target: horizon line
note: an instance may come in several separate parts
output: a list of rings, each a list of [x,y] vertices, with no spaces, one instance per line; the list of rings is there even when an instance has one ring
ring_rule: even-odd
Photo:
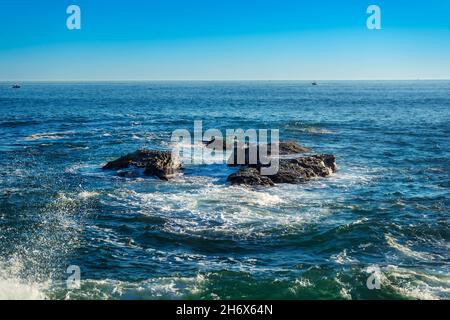
[[[369,79],[365,78],[357,79],[69,79],[65,80],[57,79],[39,79],[35,80],[29,79],[20,79],[10,80],[0,79],[0,82],[4,83],[31,82],[49,82],[58,83],[81,82],[251,82],[249,81],[256,82],[285,82],[289,81],[294,82],[317,82],[321,81],[325,82],[330,81],[450,81],[450,77],[448,78],[410,78],[388,79]]]

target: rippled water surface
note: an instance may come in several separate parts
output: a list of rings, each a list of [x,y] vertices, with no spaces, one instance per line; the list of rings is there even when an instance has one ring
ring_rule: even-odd
[[[0,83],[0,298],[147,299],[172,298],[226,299],[230,298],[341,299],[390,298],[450,299],[449,215],[450,161],[450,82],[416,81],[412,82],[323,82],[316,86],[303,82],[261,82],[25,83],[21,89],[13,90],[10,84]],[[203,120],[203,129],[252,128],[280,129],[281,139],[294,139],[318,153],[335,153],[339,170],[333,177],[298,185],[281,185],[267,189],[232,187],[226,183],[226,177],[234,170],[223,165],[192,165],[172,181],[165,182],[150,178],[122,178],[100,169],[106,162],[140,147],[168,149],[172,131],[179,128],[193,131],[193,120]],[[66,269],[71,264],[81,268],[81,289],[68,289]],[[368,267],[379,267],[381,290],[369,290],[366,285]]]

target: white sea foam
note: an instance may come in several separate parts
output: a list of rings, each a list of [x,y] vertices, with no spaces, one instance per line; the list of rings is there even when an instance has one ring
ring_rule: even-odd
[[[301,277],[297,279],[296,278],[295,283],[296,285],[303,288],[306,287],[312,287],[314,286],[308,278],[305,278]]]
[[[348,289],[344,287],[342,287],[340,291],[340,295],[345,299],[348,300],[352,300],[352,297]]]
[[[338,273],[336,277],[334,279],[341,288],[339,292],[342,298],[348,300],[352,300],[351,291],[350,286],[346,283],[343,282],[340,278],[340,274]]]
[[[90,191],[85,191],[87,190],[80,192],[78,195],[79,198],[84,200],[96,197],[100,194],[98,192]]]
[[[24,279],[20,276],[23,266],[20,259],[14,257],[7,261],[0,262],[0,300],[42,300],[47,298],[44,290],[48,287],[48,283],[38,283],[30,280]]]
[[[337,263],[338,264],[353,264],[358,262],[358,260],[353,258],[348,255],[347,250],[348,249],[345,249],[338,254],[336,254],[331,256],[331,260]]]
[[[53,140],[62,139],[69,135],[71,135],[75,133],[72,131],[67,131],[65,132],[55,132],[41,133],[37,133],[29,136],[24,139],[27,141],[32,141],[44,139],[48,139]]]
[[[27,283],[19,279],[11,278],[9,279],[0,279],[0,300],[42,300],[46,299],[46,295],[44,294],[40,284]]]
[[[77,163],[79,164],[75,164],[71,165],[65,169],[65,172],[70,173],[75,173],[77,172],[84,167],[86,166],[82,164]]]
[[[382,287],[387,286],[398,292],[400,294],[409,298],[424,300],[450,299],[450,278],[448,274],[439,273],[412,268],[404,268],[391,265],[381,269],[383,275],[382,282]]]
[[[319,127],[313,126],[304,126],[297,124],[293,124],[295,125],[286,125],[285,128],[287,131],[296,132],[300,132],[312,134],[322,135],[331,134],[335,134],[335,132],[331,130]]]
[[[104,176],[104,172],[98,169],[102,167],[102,163],[94,164],[76,163],[68,166],[65,170],[66,173],[76,174],[78,173],[87,176]]]
[[[132,137],[132,139],[137,140],[141,140],[145,139],[145,138],[136,134],[133,134]]]
[[[81,290],[68,291],[65,297],[67,299],[159,299],[163,298],[168,299],[179,299],[179,298],[200,293],[208,281],[206,276],[199,274],[197,276],[189,277],[166,277],[154,278],[138,282],[127,282],[109,279],[101,280],[83,280],[81,284]]]
[[[164,226],[166,231],[175,233],[202,234],[247,237],[256,237],[273,234],[273,229],[278,229],[278,234],[288,233],[316,221],[332,211],[324,204],[332,200],[324,200],[319,192],[305,190],[300,186],[293,185],[257,190],[248,188],[214,184],[214,179],[203,177],[188,177],[173,182],[179,184],[177,189],[170,192],[162,191],[148,192],[138,192],[126,189],[119,189],[109,194],[109,200],[102,200],[114,205],[128,208],[133,207],[144,215],[157,216],[163,217],[167,222]],[[189,189],[184,188],[182,184],[189,184]],[[301,203],[297,199],[302,199]]]
[[[354,168],[350,171],[346,170],[340,170],[338,167],[338,172],[332,175],[325,180],[320,180],[320,183],[325,184],[325,183],[329,186],[334,187],[338,187],[349,188],[355,186],[363,186],[369,184],[373,179],[373,174],[376,169],[369,170],[362,168]]]
[[[74,193],[61,192],[54,198],[49,201],[46,206],[41,208],[36,216],[39,221],[39,228],[30,231],[28,240],[15,245],[15,255],[7,259],[2,256],[0,262],[0,299],[47,299],[52,286],[51,275],[60,271],[60,263],[67,254],[78,247],[78,233],[81,229],[80,220],[74,216],[79,214],[79,209],[85,199],[94,196],[94,193],[85,191],[78,194]]]
[[[393,248],[394,248],[399,251],[406,256],[422,260],[433,260],[434,256],[430,254],[422,252],[415,251],[408,247],[408,246],[398,243],[396,239],[392,236],[386,233],[385,238],[387,243]]]

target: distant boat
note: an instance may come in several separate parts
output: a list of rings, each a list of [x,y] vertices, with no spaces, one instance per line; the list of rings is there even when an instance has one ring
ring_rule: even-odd
[[[312,82],[313,87],[314,86],[318,85],[318,83],[316,82]]]
[[[13,89],[17,89],[21,88],[21,86],[16,84],[12,86]]]

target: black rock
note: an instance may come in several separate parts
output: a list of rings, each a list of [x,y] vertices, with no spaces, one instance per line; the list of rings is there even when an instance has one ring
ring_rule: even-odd
[[[270,176],[270,179],[275,183],[295,183],[304,182],[315,178],[328,176],[336,171],[335,157],[332,155],[314,155],[309,157],[304,157],[293,159],[280,159],[279,168],[278,172],[274,175]]]
[[[274,185],[273,181],[269,178],[265,176],[260,175],[259,170],[255,168],[245,167],[241,167],[237,172],[230,175],[226,180],[233,185],[242,185],[253,186],[257,185],[262,186],[272,186]]]
[[[305,153],[311,152],[311,149],[302,146],[295,141],[281,141],[278,146],[279,148],[279,154],[282,155],[287,155]],[[269,153],[271,150],[271,146],[273,145],[269,145]]]
[[[172,153],[168,152],[159,155],[159,156],[152,158],[147,161],[145,169],[144,174],[150,176],[156,176],[163,180],[167,180],[172,177],[181,169],[181,165],[179,161],[172,158]]]
[[[133,166],[139,168],[145,168],[144,174],[150,176],[156,176],[163,180],[167,180],[172,177],[175,173],[181,169],[181,165],[178,159],[173,159],[171,152],[167,151],[141,149],[128,154],[106,164],[102,169],[117,170],[124,169]],[[124,175],[127,176],[126,172]]]
[[[276,174],[265,176],[261,175],[261,165],[250,165],[242,167],[235,173],[229,176],[227,180],[233,184],[256,185],[269,186],[278,183],[301,183],[316,178],[329,176],[336,171],[335,155],[314,155],[313,156],[290,159],[280,159],[279,168]]]
[[[268,157],[272,155],[272,148],[278,146],[279,151],[278,152],[279,155],[290,155],[310,152],[311,149],[301,146],[297,142],[293,141],[282,141],[276,144],[261,144],[257,145],[251,144],[252,145],[235,146],[233,152],[230,156],[227,162],[228,166],[251,165],[258,165],[263,163],[267,164],[270,160],[269,158],[261,159],[259,154],[261,150],[261,152]],[[250,151],[252,148],[255,153],[255,158],[250,160]],[[241,158],[239,158],[239,152],[241,152]]]

